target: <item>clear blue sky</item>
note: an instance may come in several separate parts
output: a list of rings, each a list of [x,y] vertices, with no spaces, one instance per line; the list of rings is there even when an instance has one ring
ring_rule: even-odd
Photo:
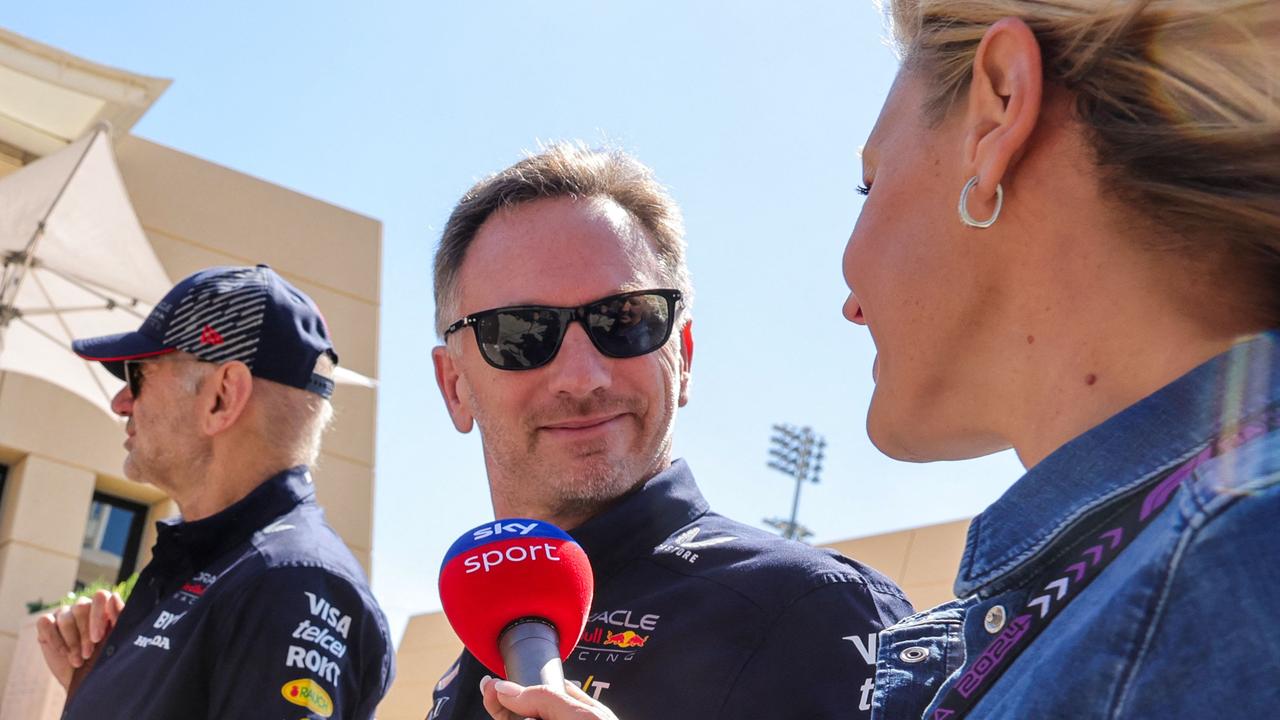
[[[841,251],[860,209],[858,150],[872,126],[897,66],[872,1],[800,2],[609,3],[547,2],[443,3],[230,2],[208,3],[6,3],[0,26],[99,62],[176,81],[133,131],[141,136],[380,219],[384,225],[374,585],[398,636],[409,614],[437,609],[436,574],[444,551],[458,534],[490,517],[478,435],[459,436],[448,422],[433,381],[429,352],[433,343],[430,262],[440,229],[457,197],[475,180],[505,166],[542,140],[579,139],[620,144],[654,168],[684,208],[696,295],[693,397],[678,419],[675,451],[688,459],[715,509],[746,522],[789,513],[793,483],[764,465],[772,422],[812,425],[830,441],[822,483],[804,488],[800,519],[823,542],[971,516],[995,499],[1022,471],[1010,453],[965,463],[910,465],[883,458],[867,441],[864,428],[874,350],[866,331],[842,320]]]

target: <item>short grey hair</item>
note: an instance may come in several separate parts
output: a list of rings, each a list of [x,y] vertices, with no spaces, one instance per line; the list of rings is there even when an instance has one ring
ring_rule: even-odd
[[[685,258],[684,226],[679,208],[665,187],[655,179],[652,170],[624,151],[616,148],[589,148],[579,141],[554,144],[477,183],[465,193],[454,209],[444,229],[434,262],[435,319],[437,333],[442,337],[446,327],[455,320],[459,272],[469,247],[482,225],[495,211],[540,199],[567,197],[581,199],[604,198],[620,205],[648,236],[656,253],[664,279],[682,293],[685,313],[692,306],[692,285]]]
[[[331,423],[333,416],[333,406],[328,399],[317,393],[254,377],[254,394],[258,396],[263,438],[272,447],[278,449],[289,466],[305,465],[314,466],[320,452],[323,435]],[[335,366],[328,354],[321,354],[313,371],[320,376],[332,379]]]

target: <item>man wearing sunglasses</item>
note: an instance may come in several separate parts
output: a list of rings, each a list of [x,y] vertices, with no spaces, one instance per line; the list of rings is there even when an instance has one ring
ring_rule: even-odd
[[[911,610],[900,591],[884,576],[836,554],[779,538],[711,512],[686,463],[671,456],[675,411],[687,402],[693,349],[690,285],[679,210],[645,166],[622,153],[559,144],[474,185],[456,206],[444,230],[435,263],[436,321],[443,344],[432,351],[437,379],[454,426],[462,433],[479,426],[495,516],[540,518],[569,530],[590,556],[597,585],[587,628],[565,665],[566,678],[625,718],[706,719],[756,717],[844,718],[867,715],[873,678],[875,634]],[[488,718],[478,686],[487,671],[466,652],[436,687],[430,718]]]
[[[338,359],[323,319],[313,301],[266,266],[212,268],[187,277],[168,293],[137,331],[74,342],[78,355],[99,362],[127,383],[112,400],[112,409],[127,420],[125,476],[164,489],[180,508],[181,518],[160,522],[152,559],[140,574],[127,603],[104,590],[83,603],[48,614],[38,621],[39,640],[48,666],[70,693],[63,718],[293,717],[370,718],[393,677],[393,664],[387,626],[358,562],[327,523],[315,499],[308,467],[318,456],[321,436],[332,414],[333,372]]]

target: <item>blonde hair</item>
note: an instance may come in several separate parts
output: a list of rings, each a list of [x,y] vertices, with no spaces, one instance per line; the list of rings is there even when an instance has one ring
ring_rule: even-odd
[[[1128,210],[1152,219],[1169,237],[1159,248],[1222,260],[1234,271],[1246,273],[1265,321],[1280,324],[1280,2],[1265,0],[883,0],[903,66],[931,84],[924,110],[930,122],[940,122],[969,84],[976,50],[988,27],[1006,16],[1025,21],[1040,42],[1045,81],[1073,92],[1079,121],[1088,131],[1105,189]]]
[[[605,198],[618,204],[645,232],[653,246],[666,281],[683,293],[682,306],[686,312],[692,303],[692,287],[685,259],[684,226],[678,206],[649,168],[627,153],[617,148],[590,149],[580,142],[554,144],[475,184],[456,205],[444,229],[434,262],[434,283],[437,333],[443,336],[443,331],[456,317],[457,278],[468,248],[481,226],[495,211],[540,199],[567,197],[584,199]]]

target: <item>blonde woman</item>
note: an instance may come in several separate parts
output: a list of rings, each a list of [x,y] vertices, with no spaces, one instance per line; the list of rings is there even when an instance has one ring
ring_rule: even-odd
[[[958,600],[904,621],[881,634],[872,718],[1207,718],[1271,716],[1280,695],[1280,407],[1280,270],[1280,5],[1272,0],[893,0],[888,7],[903,66],[863,154],[864,207],[844,256],[847,319],[868,327],[878,352],[868,429],[877,448],[898,459],[923,461],[969,458],[1012,446],[1028,473],[973,522],[955,586]]]
[[[865,206],[845,250],[846,318],[869,329],[878,351],[868,430],[877,447],[893,457],[915,461],[956,460],[1013,447],[1027,468],[1027,474],[973,523],[955,587],[957,600],[907,619],[881,633],[872,717],[899,718],[1270,718],[1280,703],[1280,337],[1280,139],[1280,4],[1272,0],[885,0],[903,66],[861,158]],[[541,689],[488,684],[484,694],[497,718],[509,708],[543,718],[609,717],[582,697],[557,700]]]

